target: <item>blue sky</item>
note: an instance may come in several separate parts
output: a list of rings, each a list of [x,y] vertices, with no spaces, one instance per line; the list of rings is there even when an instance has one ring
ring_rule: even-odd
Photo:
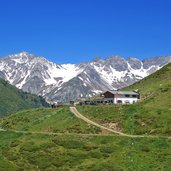
[[[0,0],[0,57],[25,51],[43,56],[52,61],[59,63],[77,63],[90,60],[95,57],[98,56],[105,58],[111,55],[119,55],[125,57],[137,57],[141,59],[163,55],[171,55],[171,0]]]

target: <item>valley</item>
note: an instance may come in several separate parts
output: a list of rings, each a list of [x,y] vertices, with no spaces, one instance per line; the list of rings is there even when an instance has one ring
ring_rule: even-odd
[[[171,0],[66,0],[10,0],[1,0],[0,5],[0,19],[1,23],[0,32],[0,140],[0,171],[171,171],[171,42]]]
[[[66,105],[62,105],[57,108],[50,108],[47,106],[41,106],[17,109],[16,111],[7,114],[0,118],[0,167],[2,171],[37,170],[37,171],[74,170],[72,171],[89,170],[96,171],[103,170],[112,171],[116,170],[120,171],[145,170],[156,170],[167,171],[170,167],[171,142],[170,141],[171,136],[170,131],[171,111],[170,101],[171,90],[170,92],[171,63],[161,69],[129,87],[123,89],[128,90],[137,89],[141,95],[141,101],[131,105],[78,105],[76,107],[70,107]],[[3,88],[4,92],[8,92],[10,87],[10,92],[15,97],[18,92],[23,93],[10,84],[2,81],[2,85],[7,84]],[[18,101],[14,100],[16,106],[18,106]],[[29,99],[33,102],[36,97]],[[3,93],[0,99],[4,99]],[[21,96],[21,100],[26,96]],[[33,97],[30,93],[27,95]]]

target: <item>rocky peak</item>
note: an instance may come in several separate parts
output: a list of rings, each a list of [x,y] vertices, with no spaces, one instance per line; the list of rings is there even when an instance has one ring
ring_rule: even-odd
[[[110,67],[118,71],[124,71],[128,69],[127,61],[123,58],[119,56],[110,56],[112,57],[107,58],[105,62],[105,65],[106,69],[110,68]]]
[[[98,57],[96,57],[91,61],[93,62],[97,62],[101,60],[101,58],[97,56]]]
[[[30,54],[28,52],[24,51],[22,52],[20,52],[19,55],[22,56],[28,56]]]
[[[143,78],[159,69],[171,61],[171,56],[158,57],[154,58],[147,59],[143,61],[135,58],[130,58],[126,59],[119,56],[111,56],[106,59],[102,59],[98,57],[91,61],[78,64],[65,64],[59,65],[49,61],[46,58],[34,55],[27,52],[22,52],[18,54],[10,55],[5,58],[0,58],[0,77],[8,81],[15,86],[24,90],[30,92],[46,97],[46,99],[56,99],[62,101],[71,95],[71,99],[75,99],[79,97],[83,97],[96,94],[107,89],[110,89],[114,86],[112,81],[117,80],[118,86],[117,88],[121,88],[129,85]]]
[[[131,67],[133,69],[138,70],[136,69],[141,69],[142,65],[142,63],[139,59],[135,58],[128,58],[127,61]]]
[[[154,66],[158,65],[157,66],[161,67],[166,64],[170,62],[171,62],[171,56],[158,56],[160,57],[155,57],[147,59],[146,59],[142,61],[143,63],[144,68],[146,69],[154,65]]]

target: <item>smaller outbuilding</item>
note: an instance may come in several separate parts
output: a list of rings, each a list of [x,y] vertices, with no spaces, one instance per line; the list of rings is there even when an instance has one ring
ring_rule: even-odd
[[[120,91],[115,90],[113,91],[105,91],[107,92],[103,93],[104,101],[109,103],[120,104],[132,104],[138,101],[139,99],[140,101],[140,94],[136,92],[132,91]]]

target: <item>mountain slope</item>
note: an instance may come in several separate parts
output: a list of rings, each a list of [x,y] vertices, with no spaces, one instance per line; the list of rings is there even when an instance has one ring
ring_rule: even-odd
[[[18,89],[14,86],[10,85],[8,82],[1,79],[0,80],[0,117],[13,113],[16,111],[23,109],[33,108],[38,107],[44,107],[48,106],[48,105],[42,97],[39,97],[35,95],[33,95],[29,93],[23,92],[23,91]]]
[[[171,136],[171,105],[170,101],[171,97],[171,62],[158,71],[138,82],[131,86],[124,89],[125,90],[137,90],[140,92],[142,100],[138,103],[131,105],[126,105],[115,107],[111,106],[78,106],[78,109],[81,113],[95,121],[105,125],[105,126],[109,126],[114,125],[114,129],[118,129],[124,132],[132,134],[142,134]]]
[[[126,59],[118,56],[111,56],[106,59],[96,58],[92,61],[78,64],[61,64],[61,65],[53,63],[42,57],[24,52],[12,55],[0,59],[0,77],[8,81],[13,85],[25,91],[40,95],[44,97],[50,101],[67,101],[70,99],[74,100],[78,98],[91,96],[100,92],[115,88],[120,88],[125,87],[134,83],[138,81],[159,69],[171,61],[171,56],[158,57],[147,59],[143,61],[135,58],[130,58]],[[75,93],[70,92],[74,90]],[[78,85],[75,87],[76,83]]]
[[[155,73],[132,85],[128,87],[125,88],[125,90],[136,90],[140,92],[142,100],[144,100],[143,103],[150,106],[150,105],[154,106],[158,108],[165,108],[167,107],[171,109],[171,105],[170,101],[171,97],[171,63],[169,63],[161,69],[159,70]]]
[[[112,85],[111,87],[108,83],[92,68],[92,66],[87,64],[87,65],[83,71],[75,77],[70,80],[62,85],[62,88],[58,90],[58,88],[56,88],[47,95],[51,97],[51,98],[60,101],[69,101],[78,97],[82,98],[83,97],[89,97],[106,90],[108,89],[112,89]]]

